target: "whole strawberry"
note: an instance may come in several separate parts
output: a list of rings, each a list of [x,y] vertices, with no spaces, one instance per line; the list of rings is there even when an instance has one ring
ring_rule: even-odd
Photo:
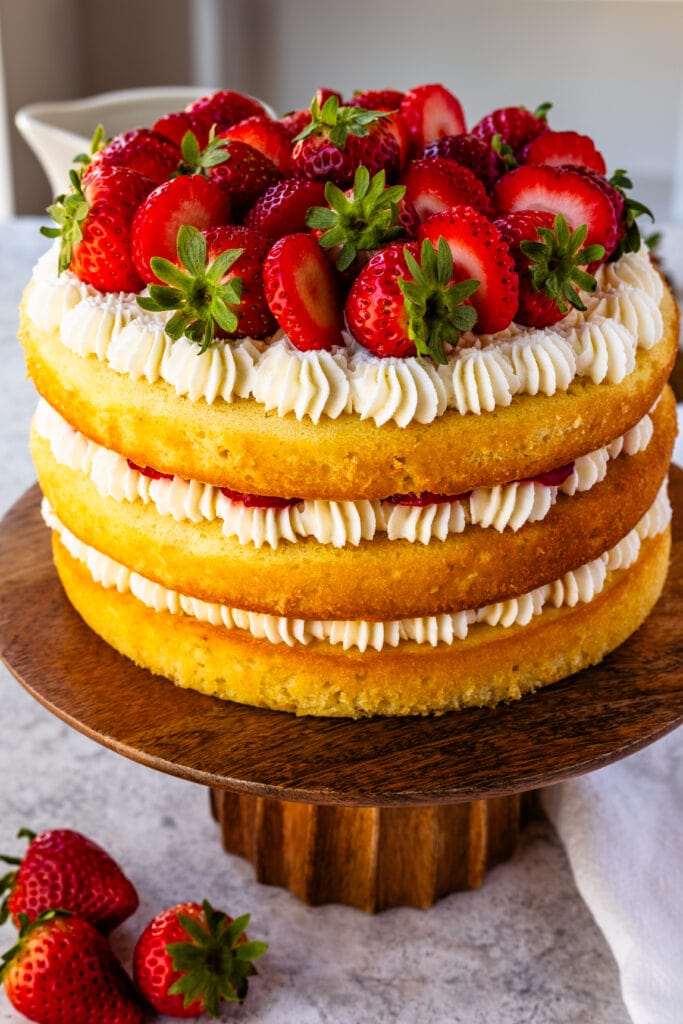
[[[46,910],[57,908],[69,911],[88,921],[105,935],[131,915],[139,904],[135,888],[112,857],[98,845],[80,833],[66,829],[55,829],[35,835],[27,830],[21,830],[18,835],[30,838],[29,846],[22,859],[6,857],[0,859],[17,866],[0,880],[0,893],[7,893],[0,909],[0,922],[10,915],[17,925],[22,914],[32,921]]]
[[[87,181],[82,182],[74,170],[70,175],[72,190],[58,198],[47,210],[58,226],[54,228],[41,228],[41,232],[48,237],[61,237],[59,271],[70,269],[84,282],[103,292],[139,291],[143,283],[134,264],[131,248],[131,226],[136,211],[154,186],[154,182],[134,169],[105,166],[88,175]]]
[[[97,169],[106,166],[117,166],[131,168],[143,174],[157,184],[169,179],[176,170],[181,160],[180,148],[163,135],[150,129],[138,128],[116,136],[94,154],[84,174],[84,180]]]
[[[190,225],[182,225],[177,234],[177,261],[173,263],[165,258],[152,257],[151,269],[164,285],[150,284],[148,296],[140,296],[137,301],[147,311],[175,310],[165,327],[167,335],[175,340],[183,336],[200,344],[200,351],[205,351],[216,338],[248,336],[261,339],[274,331],[277,326],[266,301],[263,279],[263,262],[270,245],[269,240],[255,231],[241,226],[216,227],[202,232]]]
[[[38,1024],[141,1024],[144,1010],[131,982],[103,936],[88,921],[53,909],[44,913],[31,923],[23,914],[17,944],[5,954],[0,965],[0,978],[10,1001],[17,1011]]]
[[[527,143],[548,130],[547,114],[552,104],[544,103],[533,112],[522,106],[513,106],[496,109],[481,119],[471,130],[472,134],[489,143],[498,137],[500,143],[515,157],[519,156]]]
[[[357,341],[379,357],[429,356],[437,362],[446,363],[445,344],[456,344],[462,331],[471,329],[476,319],[475,310],[466,302],[478,287],[479,281],[454,277],[453,260],[447,243],[443,238],[434,244],[426,238],[421,247],[415,241],[407,244],[393,243],[378,251],[359,273],[350,289],[346,303],[346,317],[349,328]]]
[[[231,90],[220,90],[216,92],[193,101],[187,108],[187,112],[199,118],[209,125],[215,125],[218,132],[223,130],[251,116],[261,116],[267,113],[262,104],[253,98]]]
[[[388,180],[394,180],[400,165],[399,145],[385,112],[367,110],[350,106],[340,106],[337,97],[332,94],[321,108],[315,98],[312,104],[310,123],[297,135],[292,153],[292,167],[296,177],[330,180],[341,187],[348,187],[353,180],[356,167],[362,163],[372,175],[384,168]]]
[[[604,248],[600,245],[584,246],[588,226],[584,224],[571,231],[563,215],[534,210],[523,210],[494,221],[496,227],[507,244],[519,276],[519,293],[518,306],[514,319],[519,323],[540,328],[556,323],[568,314],[570,306],[582,310],[586,308],[577,290],[592,291],[596,288],[596,279],[583,268],[604,256]]]
[[[268,949],[264,942],[248,942],[245,931],[250,919],[248,914],[234,920],[223,912],[216,910],[205,900],[201,905],[193,902],[182,903],[164,910],[151,921],[142,934],[134,950],[133,965],[135,982],[139,990],[157,1012],[177,1017],[195,1017],[206,1011],[217,1018],[221,999],[242,1003],[248,992],[248,978],[257,973],[252,962]]]

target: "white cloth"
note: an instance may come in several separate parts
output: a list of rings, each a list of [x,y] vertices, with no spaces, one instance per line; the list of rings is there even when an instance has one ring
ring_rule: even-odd
[[[634,1024],[681,1024],[683,1020],[683,728],[645,749],[602,770],[551,787],[542,794],[543,806],[563,842],[578,889],[608,941],[618,965],[623,999]],[[678,406],[679,434],[673,460],[683,467],[683,405]]]

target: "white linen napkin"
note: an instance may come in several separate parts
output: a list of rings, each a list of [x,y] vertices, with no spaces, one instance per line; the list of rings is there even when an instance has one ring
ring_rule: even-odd
[[[559,784],[542,792],[543,807],[562,839],[579,891],[609,943],[618,966],[623,1000],[634,1024],[681,1024],[683,1020],[683,728],[643,750],[604,769]],[[679,434],[673,460],[683,467],[683,405],[678,406]]]

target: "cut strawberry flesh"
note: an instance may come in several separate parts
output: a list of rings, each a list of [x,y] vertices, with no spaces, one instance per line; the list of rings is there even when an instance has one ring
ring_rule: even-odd
[[[329,349],[341,342],[342,316],[342,305],[337,274],[315,239],[308,232],[286,236],[275,243],[264,262],[264,283],[270,308],[277,321],[295,346],[303,350]]]

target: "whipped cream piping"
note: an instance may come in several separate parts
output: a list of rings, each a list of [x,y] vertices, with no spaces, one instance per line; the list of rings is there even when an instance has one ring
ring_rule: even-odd
[[[659,305],[664,291],[645,247],[597,270],[598,291],[585,297],[586,312],[572,311],[568,317],[546,330],[525,329],[516,323],[494,337],[465,334],[443,367],[416,359],[377,359],[347,336],[347,344],[331,352],[299,352],[280,330],[267,344],[247,338],[219,343],[200,355],[197,346],[187,341],[171,342],[163,331],[169,315],[142,313],[133,294],[101,294],[68,272],[56,275],[56,249],[49,250],[36,265],[27,301],[27,314],[41,330],[59,330],[62,343],[79,355],[95,355],[119,373],[151,381],[164,380],[193,401],[228,401],[251,396],[268,411],[314,421],[351,413],[380,425],[392,421],[405,428],[410,422],[429,423],[451,409],[461,414],[480,414],[510,404],[515,394],[550,395],[567,389],[576,377],[587,377],[595,383],[618,383],[634,369],[637,347],[650,348],[662,338],[663,326]]]
[[[576,459],[573,473],[559,488],[525,481],[476,490],[459,501],[412,506],[369,500],[334,502],[310,499],[286,508],[247,508],[243,503],[229,499],[213,486],[176,477],[152,479],[130,466],[126,459],[84,438],[41,399],[35,421],[37,433],[48,441],[56,461],[90,477],[104,496],[120,500],[152,502],[162,515],[171,515],[177,521],[223,520],[223,532],[245,544],[277,546],[281,541],[295,542],[299,537],[311,537],[337,547],[372,539],[377,532],[386,532],[390,540],[403,539],[427,544],[432,538],[443,540],[451,533],[461,533],[469,523],[486,527],[519,529],[524,523],[544,518],[560,492],[569,495],[589,489],[605,477],[608,459],[645,450],[654,431],[649,416],[607,447]]]
[[[115,587],[121,593],[130,592],[146,606],[156,611],[190,615],[199,620],[230,629],[245,630],[257,638],[292,646],[318,640],[363,652],[370,648],[377,651],[409,641],[434,647],[463,639],[477,623],[506,628],[516,625],[525,626],[546,607],[573,607],[578,603],[588,603],[601,592],[610,572],[628,568],[638,557],[642,540],[662,532],[670,522],[671,510],[664,484],[650,509],[636,527],[614,547],[596,559],[555,581],[517,598],[462,612],[381,622],[291,619],[237,609],[192,598],[154,583],[79,541],[59,520],[44,499],[42,508],[43,516],[49,528],[57,531],[64,545],[73,557],[85,565],[95,581],[106,587]]]
[[[449,534],[462,532],[469,524],[517,531],[526,523],[544,519],[560,493],[569,495],[588,490],[604,478],[609,460],[623,454],[632,455],[646,449],[653,432],[652,420],[646,415],[633,429],[609,445],[577,459],[571,476],[558,487],[522,480],[490,488],[479,488],[458,501],[434,503],[423,506],[411,506],[376,500],[341,501],[303,500],[296,505],[282,508],[250,508],[228,498],[216,487],[196,481],[187,481],[179,477],[153,479],[133,468],[125,458],[90,441],[76,431],[41,398],[36,411],[35,427],[39,435],[49,442],[55,460],[91,478],[102,495],[116,500],[152,502],[161,515],[170,515],[177,521],[222,520],[222,532],[244,544],[275,548],[281,543],[310,537],[323,544],[341,547],[372,539],[378,533],[386,533],[390,540],[404,540],[426,544],[433,540],[445,540]]]

